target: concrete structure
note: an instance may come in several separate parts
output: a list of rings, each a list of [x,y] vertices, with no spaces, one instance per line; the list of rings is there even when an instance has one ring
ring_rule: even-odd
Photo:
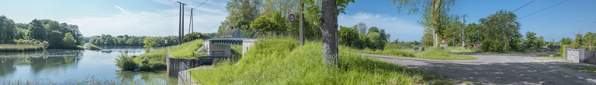
[[[201,66],[202,65],[208,65],[212,64],[215,60],[207,58],[208,57],[203,58],[187,59],[178,58],[174,58],[166,54],[166,59],[167,69],[166,69],[169,76],[178,76],[178,72],[192,68]]]
[[[203,44],[206,48],[208,52],[209,56],[230,56],[232,55],[231,46],[229,45],[242,45],[243,52],[242,53],[243,55],[259,40],[257,39],[249,39],[237,38],[234,38],[230,39],[211,39],[205,40],[205,42]]]
[[[565,49],[565,59],[575,63],[583,63],[596,64],[596,51],[588,51],[584,49],[586,48],[572,49],[568,47],[566,48]]]

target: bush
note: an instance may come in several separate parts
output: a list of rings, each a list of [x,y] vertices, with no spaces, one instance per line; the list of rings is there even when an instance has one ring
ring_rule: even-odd
[[[128,56],[129,55],[125,53],[121,53],[116,60],[117,64],[118,67],[124,70],[133,70],[137,68],[139,66],[133,61],[132,57]]]

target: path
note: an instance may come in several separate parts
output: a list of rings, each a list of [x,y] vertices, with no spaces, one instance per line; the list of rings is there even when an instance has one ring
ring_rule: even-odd
[[[559,65],[570,64],[577,64],[575,63],[570,63],[559,61],[554,61],[544,62],[535,60],[533,56],[540,55],[536,53],[529,53],[527,54],[467,54],[478,58],[477,60],[459,61],[445,61],[435,60],[419,59],[389,56],[368,54],[360,54],[367,56],[376,58],[398,64],[410,67],[433,71],[445,76],[461,80],[476,82],[481,82],[487,84],[521,84],[525,85],[529,84],[554,85],[596,85],[596,77],[594,74],[581,72],[563,67],[559,67]]]

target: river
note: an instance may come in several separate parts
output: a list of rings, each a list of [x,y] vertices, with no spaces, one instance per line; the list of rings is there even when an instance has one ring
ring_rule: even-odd
[[[128,52],[129,55],[139,55],[144,53],[144,48],[140,47],[104,46],[104,50],[111,50],[111,52],[107,52],[88,50],[70,50],[52,49],[46,50],[47,54],[43,54],[43,51],[29,52],[10,52],[0,53],[0,83],[5,82],[25,81],[48,82],[83,82],[91,80],[109,82],[131,82],[143,84],[151,83],[152,84],[158,83],[159,84],[177,84],[177,78],[167,76],[165,71],[149,72],[145,72],[141,71],[137,72],[129,71],[121,71],[116,65],[115,59],[123,52]]]

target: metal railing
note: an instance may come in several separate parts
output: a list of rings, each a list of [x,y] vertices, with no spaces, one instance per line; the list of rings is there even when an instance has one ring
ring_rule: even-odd
[[[251,30],[242,30],[240,29],[234,32],[228,33],[220,33],[205,35],[208,36],[210,37],[208,38],[217,39],[254,39],[265,36],[287,36],[291,35],[291,32],[287,31],[269,31]]]

